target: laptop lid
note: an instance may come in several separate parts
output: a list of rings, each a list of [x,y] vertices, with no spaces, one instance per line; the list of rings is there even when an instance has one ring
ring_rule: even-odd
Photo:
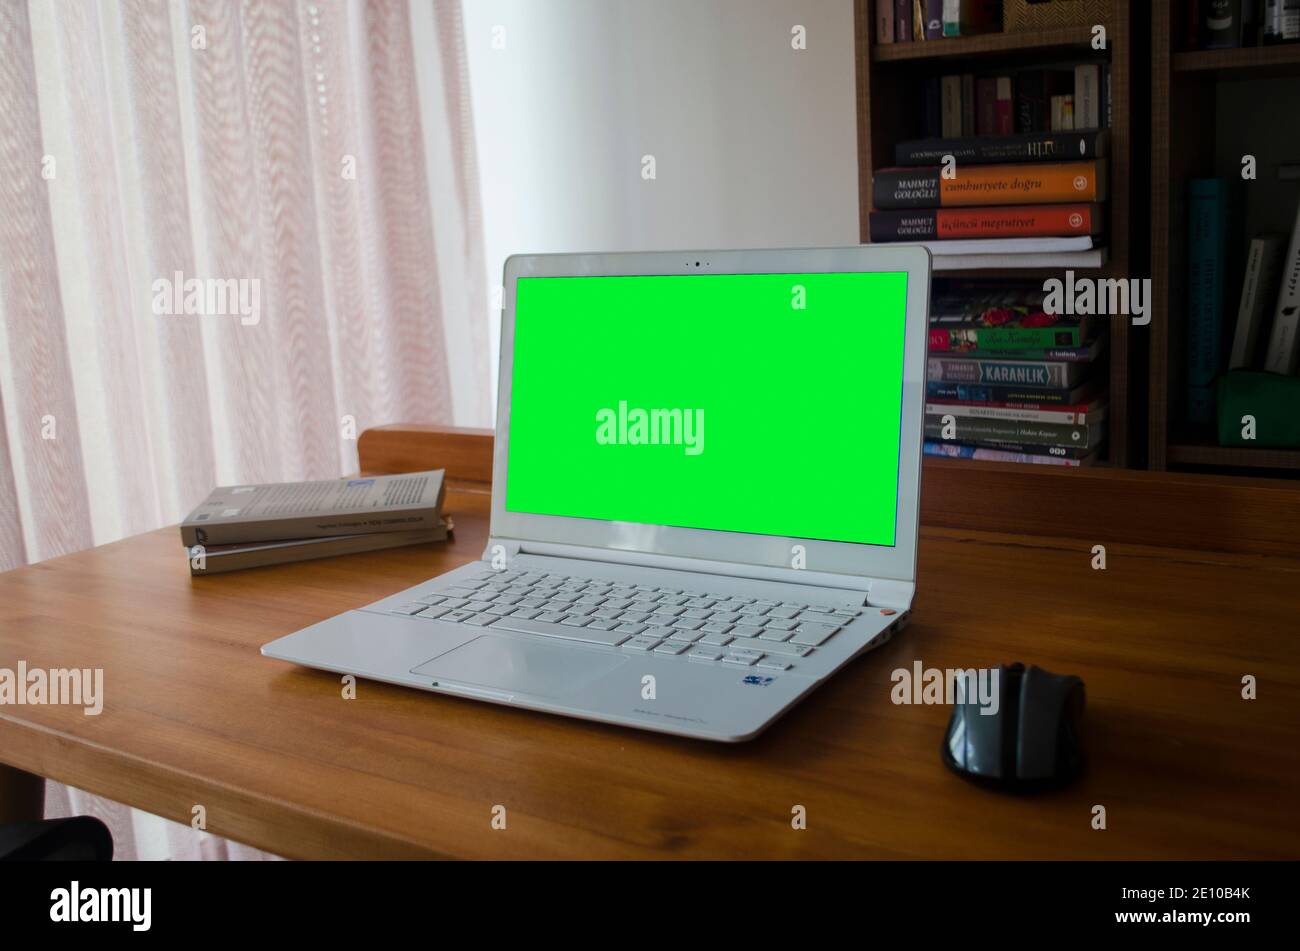
[[[927,250],[913,246],[855,248],[512,256],[505,266],[491,529],[493,539],[573,547],[658,564],[668,558],[757,567],[842,577],[914,581],[915,573],[930,262]]]

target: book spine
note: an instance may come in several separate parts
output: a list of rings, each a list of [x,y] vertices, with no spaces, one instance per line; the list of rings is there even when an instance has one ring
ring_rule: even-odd
[[[896,42],[911,42],[913,38],[912,13],[912,0],[895,0],[895,10],[894,17]]]
[[[932,208],[940,205],[940,170],[933,168],[907,170],[887,170],[877,171],[873,179],[873,200],[876,208],[884,209],[901,208]]]
[[[943,38],[943,10],[944,4],[943,0],[924,0],[925,18],[925,39],[931,40]]]
[[[1217,179],[1195,179],[1189,185],[1188,245],[1187,404],[1187,416],[1194,423],[1209,422],[1213,414],[1213,394],[1211,383],[1218,374],[1221,338],[1224,274],[1224,243],[1226,236],[1226,202],[1225,183]]]
[[[1080,460],[1072,459],[1062,456],[1054,456],[1043,453],[1024,453],[1015,451],[937,442],[932,440],[924,440],[924,451],[925,455],[953,458],[964,458],[981,461],[1007,462],[1029,464],[1043,464],[1076,467],[1081,464]]]
[[[878,44],[892,44],[896,40],[894,25],[894,0],[876,0],[876,40]]]
[[[1014,104],[1012,92],[1012,81],[1010,77],[1001,77],[996,80],[995,121],[995,133],[999,135],[1010,135],[1014,133]]]
[[[1300,357],[1300,208],[1296,220],[1284,262],[1281,279],[1281,285],[1274,313],[1274,321],[1269,341],[1265,369],[1271,372],[1295,375]]]
[[[934,403],[926,403],[925,410],[927,415],[981,418],[1018,422],[1055,424],[1060,425],[1088,425],[1099,421],[1095,416],[1091,416],[1088,406],[1040,407],[1036,404],[972,403]]]
[[[962,125],[962,81],[960,75],[952,75],[941,78],[942,88],[941,113],[942,117],[941,128],[943,137],[960,137]]]
[[[944,0],[942,7],[942,34],[946,37],[955,37],[961,35],[960,19],[961,15],[961,0]]]
[[[1031,423],[953,415],[953,440],[960,442],[997,442],[1041,446],[1059,446],[1081,449],[1094,448],[1100,433],[1100,427],[1079,426],[1065,424]],[[939,415],[927,415],[924,428],[926,438],[941,439],[944,427],[943,418]]]
[[[1078,373],[1077,364],[1042,361],[1005,361],[943,357],[930,357],[927,362],[928,380],[938,382],[977,383],[1034,388],[1062,388],[1072,385]]]
[[[968,136],[907,141],[898,144],[895,150],[896,165],[911,167],[941,164],[944,155],[953,155],[958,164],[987,164],[1074,161],[1102,158],[1108,150],[1110,135],[1102,129],[1056,134],[1046,131],[1035,134],[1024,134],[1007,137]]]
[[[1101,206],[1087,204],[1022,206],[1014,208],[981,208],[941,210],[936,217],[937,238],[942,240],[972,238],[1033,237],[1066,237],[1097,234],[1100,230]]]
[[[961,359],[1010,360],[1030,360],[1056,362],[1087,363],[1096,358],[1100,347],[1095,343],[1076,347],[1024,348],[1002,347],[976,347],[968,349],[953,349],[942,351],[945,355]]]
[[[1022,387],[1010,386],[952,383],[932,381],[927,383],[927,398],[935,401],[954,400],[965,402],[1011,403],[1024,403],[1038,406],[1059,404],[1064,405],[1076,403],[1080,394],[1073,389],[1064,388],[1052,389],[1026,389]]]
[[[1041,132],[1047,130],[1045,93],[1046,85],[1046,73],[1042,70],[1029,70],[1018,75],[1015,88],[1016,94],[1015,102],[1016,106],[1015,129],[1017,133],[1023,134]]]
[[[961,136],[966,137],[973,137],[976,133],[975,80],[973,74],[962,74],[962,127]]]
[[[923,0],[912,0],[912,18],[913,30],[912,39],[915,41],[925,41],[923,4]]]
[[[1044,349],[1055,347],[1079,347],[1083,345],[1083,326],[1075,327],[967,327],[956,331],[933,326],[929,331],[929,350],[940,352],[956,349],[962,345],[973,343],[978,350],[990,349],[1011,350]]]
[[[981,136],[995,135],[997,119],[997,81],[993,78],[984,77],[976,80],[976,135]]]
[[[1259,348],[1260,332],[1266,316],[1274,301],[1273,292],[1276,285],[1281,244],[1279,239],[1269,236],[1255,238],[1250,243],[1229,364],[1230,369],[1254,369]]]
[[[941,105],[942,95],[940,77],[932,76],[926,80],[924,105],[925,111],[924,122],[927,136],[940,137],[942,129],[942,110]]]
[[[875,243],[934,240],[937,236],[937,216],[941,213],[936,209],[927,208],[910,211],[872,211],[869,215],[870,242]]]
[[[222,523],[209,522],[202,525],[184,524],[180,527],[184,546],[232,544],[397,531],[432,530],[439,527],[440,521],[437,511],[426,509],[376,513],[322,514],[307,516]]]
[[[1098,202],[1104,199],[1101,162],[1092,161],[1026,165],[998,165],[959,167],[955,179],[938,179],[940,206],[1019,205],[1023,204],[1086,203]]]
[[[1075,128],[1080,129],[1099,129],[1102,125],[1100,94],[1100,81],[1101,67],[1096,64],[1084,64],[1075,67]]]
[[[1281,0],[1282,6],[1281,21],[1283,42],[1288,42],[1300,39],[1300,0]]]

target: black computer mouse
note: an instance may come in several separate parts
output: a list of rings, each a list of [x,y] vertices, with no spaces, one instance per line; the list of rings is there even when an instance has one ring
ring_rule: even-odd
[[[966,779],[1009,791],[1033,791],[1058,787],[1073,780],[1082,771],[1084,760],[1081,742],[1081,723],[1085,700],[1084,683],[1077,676],[1053,674],[1043,669],[1018,663],[997,668],[997,691],[987,690],[985,699],[991,700],[995,692],[998,704],[987,703],[987,713],[976,690],[962,689],[966,682],[960,679],[954,709],[941,751],[945,764]],[[978,671],[981,677],[992,671]]]

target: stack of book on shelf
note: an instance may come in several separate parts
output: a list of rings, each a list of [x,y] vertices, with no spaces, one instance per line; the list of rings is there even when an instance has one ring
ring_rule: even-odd
[[[1107,264],[1106,234],[1107,160],[1110,143],[1108,69],[1101,63],[1083,63],[1069,70],[1026,70],[1007,76],[978,77],[972,74],[936,78],[926,126],[932,137],[897,144],[894,167],[876,171],[873,181],[873,210],[869,216],[870,241],[923,243],[932,250],[935,271],[993,268],[1095,268]]]
[[[928,41],[993,32],[1001,32],[1003,25],[1001,0],[875,0],[876,43],[881,44]]]
[[[1293,419],[1300,401],[1300,215],[1298,207],[1291,234],[1262,232],[1250,236],[1243,253],[1236,248],[1231,223],[1239,219],[1228,179],[1193,179],[1188,184],[1186,354],[1186,418],[1196,428],[1217,421],[1220,442],[1227,445],[1300,446]],[[1229,328],[1227,319],[1232,303],[1236,304],[1236,322]],[[1246,416],[1250,419],[1249,436],[1242,436]]]
[[[450,519],[440,512],[445,493],[443,469],[380,477],[218,487],[181,524],[181,534],[191,574],[198,575],[446,540],[453,527]]]
[[[1188,50],[1209,49],[1223,49],[1300,42],[1300,0],[1188,0],[1183,10],[1185,15],[1181,23],[1174,24],[1184,33],[1183,48]]]
[[[1011,285],[991,289],[957,283],[935,295],[931,308],[924,451],[929,455],[997,461],[1077,466],[1093,463],[1104,440],[1107,405],[1104,374],[1092,370],[1106,343],[1105,327],[1090,317],[1067,317],[1044,311],[1044,290],[1033,285]]]

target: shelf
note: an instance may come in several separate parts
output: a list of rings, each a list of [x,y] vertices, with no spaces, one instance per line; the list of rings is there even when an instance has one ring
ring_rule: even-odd
[[[1209,74],[1221,79],[1249,79],[1285,76],[1300,76],[1300,42],[1280,45],[1214,50],[1203,50],[1175,53],[1172,58],[1173,73]]]
[[[1289,469],[1300,470],[1300,449],[1223,447],[1213,443],[1188,441],[1184,442],[1171,442],[1168,447],[1168,462],[1186,465],[1195,465],[1246,468]]]
[[[1046,50],[1062,48],[1082,48],[1089,52],[1101,52],[1091,50],[1092,25],[1077,25],[1044,30],[994,33],[946,39],[885,44],[874,44],[871,48],[871,59],[878,63],[910,62],[936,59],[943,60],[992,56],[1008,52]]]

